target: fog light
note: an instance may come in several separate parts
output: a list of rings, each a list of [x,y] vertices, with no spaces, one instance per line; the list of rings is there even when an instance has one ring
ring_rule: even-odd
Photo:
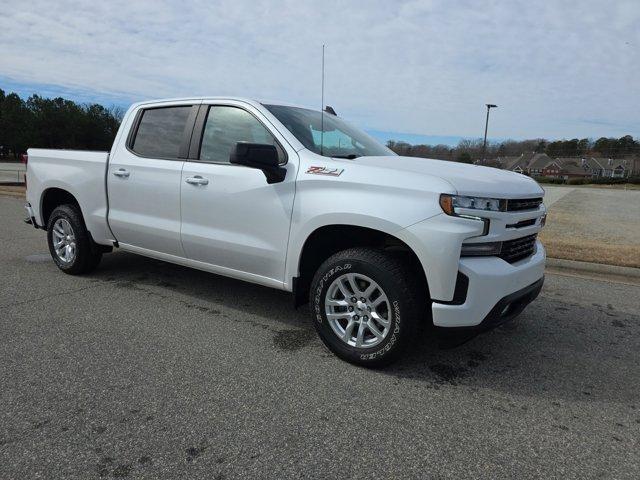
[[[540,222],[540,227],[544,227],[546,223],[547,215],[545,214],[541,217]]]
[[[484,243],[463,243],[461,250],[461,256],[491,256],[499,254],[501,250],[502,242],[488,242]]]

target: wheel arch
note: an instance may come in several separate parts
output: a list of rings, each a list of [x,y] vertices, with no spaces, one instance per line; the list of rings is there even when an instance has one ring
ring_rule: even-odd
[[[59,205],[70,204],[77,206],[80,211],[83,218],[82,211],[80,204],[75,196],[66,189],[58,187],[50,187],[45,189],[42,193],[40,201],[40,215],[43,228],[46,229],[50,217],[52,213]]]
[[[332,255],[340,251],[356,247],[366,247],[392,251],[400,256],[404,256],[410,264],[416,267],[415,272],[425,289],[425,296],[429,295],[427,282],[423,267],[417,255],[407,243],[390,233],[379,229],[360,225],[342,224],[337,223],[319,226],[307,236],[297,257],[297,269],[292,279],[292,283],[296,306],[307,303],[309,290],[314,274],[323,262]]]

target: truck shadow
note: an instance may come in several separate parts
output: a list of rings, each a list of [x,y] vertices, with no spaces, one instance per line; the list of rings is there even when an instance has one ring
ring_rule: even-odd
[[[640,407],[638,387],[634,382],[629,382],[628,367],[637,362],[637,353],[640,347],[640,316],[615,311],[610,307],[595,305],[588,307],[542,295],[517,319],[453,348],[425,328],[417,340],[418,347],[395,364],[382,370],[368,371],[374,381],[379,375],[392,377],[399,382],[417,382],[430,388],[468,388],[483,396],[488,389],[519,396],[546,398],[553,402],[572,401],[611,401]],[[239,321],[233,313],[243,311],[243,318],[251,316],[250,322],[274,333],[274,349],[298,355],[317,355],[320,362],[342,362],[326,351],[309,321],[308,307],[294,309],[292,296],[288,293],[122,252],[105,256],[100,268],[92,275],[92,280],[113,283],[118,287],[142,290],[147,294],[181,302],[188,308],[221,312],[232,321]]]
[[[149,295],[164,298],[175,298],[188,308],[199,310],[214,309],[218,306],[228,309],[240,311],[256,317],[271,321],[275,320],[284,326],[302,328],[306,328],[308,315],[305,308],[293,309],[293,296],[286,292],[222,276],[124,252],[117,252],[104,256],[99,268],[92,274],[94,280],[108,282],[119,288],[143,290]]]

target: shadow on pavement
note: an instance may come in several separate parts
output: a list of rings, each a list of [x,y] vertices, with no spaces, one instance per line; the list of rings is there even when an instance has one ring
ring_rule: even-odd
[[[599,306],[591,308],[544,296],[544,293],[516,319],[454,348],[442,348],[441,342],[430,329],[425,329],[417,340],[418,347],[397,363],[373,374],[389,375],[399,379],[427,382],[434,388],[463,387],[480,391],[488,389],[519,395],[557,400],[610,401],[629,404],[638,404],[637,386],[629,383],[626,367],[637,358],[640,317],[604,309]],[[90,278],[94,281],[114,283],[119,287],[137,289],[166,298],[176,292],[190,299],[182,303],[191,308],[207,308],[207,302],[248,313],[266,321],[274,335],[274,348],[308,356],[304,348],[312,344],[324,348],[310,325],[307,306],[294,310],[292,295],[284,292],[123,252],[104,256],[102,264]],[[273,322],[281,324],[283,328],[273,328]]]

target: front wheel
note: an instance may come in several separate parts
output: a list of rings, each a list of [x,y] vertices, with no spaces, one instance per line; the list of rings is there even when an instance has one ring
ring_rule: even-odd
[[[47,227],[47,237],[50,254],[59,269],[68,274],[76,275],[90,272],[98,265],[102,257],[102,252],[97,248],[85,226],[81,213],[78,207],[74,205],[62,205],[54,209],[50,216]]]
[[[415,275],[400,258],[384,251],[365,248],[353,248],[335,254],[322,264],[314,276],[310,293],[310,301],[314,326],[326,346],[340,358],[355,364],[371,367],[379,367],[387,365],[395,360],[408,349],[416,333],[420,312],[418,299],[421,293],[414,282]]]

